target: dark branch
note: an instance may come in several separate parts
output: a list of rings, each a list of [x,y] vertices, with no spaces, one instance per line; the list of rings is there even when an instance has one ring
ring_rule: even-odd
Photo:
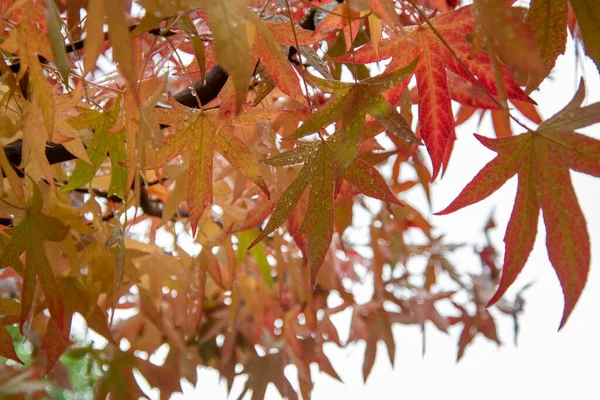
[[[215,99],[227,80],[228,76],[218,65],[207,73],[206,78],[206,84],[200,81],[195,83],[194,87],[201,104],[204,105]],[[54,164],[75,159],[76,157],[66,150],[62,145],[50,143],[46,145],[46,155],[50,164]],[[20,165],[22,158],[22,140],[17,140],[4,148],[7,157],[10,163],[15,166]],[[198,102],[193,95],[193,91],[188,88],[175,94],[174,97],[180,103],[189,107],[198,107]]]

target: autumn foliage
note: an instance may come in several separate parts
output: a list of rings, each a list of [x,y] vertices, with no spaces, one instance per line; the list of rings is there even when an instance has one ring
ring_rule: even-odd
[[[543,121],[535,109],[544,96],[538,89],[565,50],[568,34],[582,44],[586,54],[600,67],[600,8],[591,0],[533,0],[527,9],[509,0],[475,0],[472,5],[453,0],[185,0],[176,2],[143,0],[2,0],[0,4],[0,171],[0,397],[9,398],[86,389],[88,397],[122,399],[146,396],[134,376],[139,374],[166,399],[181,389],[181,378],[196,385],[198,365],[217,369],[230,388],[237,375],[248,375],[243,394],[262,399],[270,382],[287,398],[309,398],[312,388],[311,363],[335,379],[340,379],[323,348],[366,342],[362,377],[368,379],[381,340],[392,363],[395,356],[394,325],[432,325],[443,332],[458,324],[458,360],[475,337],[481,336],[500,344],[496,329],[496,310],[517,319],[524,303],[521,295],[502,297],[525,266],[533,246],[542,212],[549,258],[564,292],[563,327],[585,287],[590,263],[590,239],[570,178],[570,170],[600,177],[600,141],[576,131],[600,121],[600,103],[584,105],[585,80],[563,110]],[[489,197],[515,175],[519,182],[502,252],[485,239],[478,276],[453,266],[447,257],[458,246],[435,230],[427,204],[408,204],[406,191],[424,191],[430,201],[430,185],[451,168],[457,127],[475,114],[491,114],[494,131],[477,131],[476,138],[497,155],[481,170],[462,171],[473,179],[439,215],[451,213]],[[351,309],[350,338],[341,340],[331,316]],[[288,364],[296,366],[298,394],[282,371]],[[356,302],[356,290],[372,291],[370,302]],[[446,316],[435,307],[444,302],[455,311]],[[481,220],[483,239],[495,223]],[[156,364],[148,359],[159,350],[165,359]],[[372,275],[372,287],[364,289],[363,277]]]

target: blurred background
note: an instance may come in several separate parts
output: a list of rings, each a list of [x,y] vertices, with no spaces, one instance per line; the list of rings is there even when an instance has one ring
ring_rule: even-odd
[[[329,344],[325,351],[344,384],[314,370],[316,378],[312,399],[328,399],[334,396],[346,399],[362,399],[372,395],[382,399],[410,398],[431,399],[505,399],[562,398],[595,399],[600,395],[600,382],[597,378],[600,343],[597,337],[600,326],[600,316],[597,308],[600,302],[600,187],[596,178],[571,172],[573,183],[588,225],[591,243],[592,263],[587,285],[566,326],[558,333],[563,307],[562,290],[546,254],[544,220],[540,218],[536,244],[523,272],[506,295],[511,298],[528,283],[534,284],[524,292],[525,311],[521,316],[517,348],[514,343],[514,329],[512,319],[493,310],[502,347],[478,335],[467,349],[463,358],[457,363],[457,344],[461,327],[451,327],[448,336],[431,326],[426,331],[426,353],[422,356],[422,334],[419,326],[395,326],[394,331],[397,347],[394,369],[387,358],[385,347],[380,341],[375,365],[367,381],[363,382],[361,369],[364,351],[364,343],[352,345],[345,350]],[[472,247],[492,212],[497,226],[489,232],[496,249],[504,250],[503,238],[514,200],[517,180],[515,176],[500,190],[484,201],[447,216],[433,216],[432,223],[454,243],[468,244],[448,256],[459,271],[478,270],[482,264]],[[492,121],[488,115],[480,122],[476,116],[457,128],[457,142],[445,176],[432,185],[433,212],[443,209],[494,155],[473,137],[474,132],[491,137]],[[586,104],[600,101],[600,80],[594,64],[587,58],[583,59],[570,38],[565,55],[559,57],[555,71],[541,86],[541,92],[531,94],[539,106],[538,110],[543,118],[549,117],[566,105],[576,91],[581,75],[585,76],[587,92]],[[184,383],[184,394],[173,395],[177,399],[216,399],[237,398],[243,387],[243,377],[237,378],[229,398],[225,386],[215,371],[201,368],[197,387]],[[351,311],[347,310],[332,318],[339,331],[343,343],[349,335]],[[408,200],[427,216],[431,214],[422,191],[408,191]],[[599,124],[579,131],[600,139]],[[296,374],[289,366],[285,374],[297,389]],[[267,392],[267,399],[282,398],[273,386]],[[521,132],[522,128],[514,126],[514,133]],[[365,293],[365,302],[371,294]]]

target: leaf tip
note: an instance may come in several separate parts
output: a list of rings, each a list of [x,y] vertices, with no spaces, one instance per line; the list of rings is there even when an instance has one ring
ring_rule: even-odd
[[[193,220],[195,221],[190,220],[192,234],[192,238],[195,238],[197,231],[198,220]]]
[[[265,195],[268,200],[270,200],[270,193],[268,188],[265,182],[261,182],[259,186],[262,191]]]
[[[433,215],[437,216],[441,216],[449,214],[453,211],[449,210],[450,206],[449,206],[444,209],[440,211],[433,213]]]
[[[248,251],[250,250],[261,241],[264,237],[263,233],[262,233],[247,247],[246,251]]]
[[[487,302],[486,307],[487,308],[488,308],[492,306],[497,303],[497,302],[503,295],[505,291],[505,289],[502,289],[502,291],[500,287],[498,289],[489,301]]]
[[[567,302],[567,299],[565,299],[565,305],[562,316],[558,331],[559,332],[563,329],[567,322],[574,308],[574,304],[570,304],[570,306]]]
[[[316,286],[318,274],[320,267],[320,265],[316,266],[314,264],[310,263],[309,262],[310,268],[310,288],[313,293],[314,291]]]

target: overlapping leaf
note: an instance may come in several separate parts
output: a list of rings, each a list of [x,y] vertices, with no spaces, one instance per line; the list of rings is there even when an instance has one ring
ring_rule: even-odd
[[[565,302],[564,311],[560,326],[564,326],[576,303],[586,283],[590,262],[590,246],[586,223],[572,185],[569,169],[600,177],[600,141],[573,131],[600,121],[600,102],[581,108],[585,92],[583,80],[574,99],[562,110],[541,124],[537,130],[513,137],[494,139],[477,136],[480,142],[499,155],[484,167],[449,206],[437,214],[448,214],[488,197],[514,175],[518,174],[518,188],[513,210],[504,239],[506,246],[502,276],[498,290],[488,304],[492,304],[500,299],[522,270],[532,249],[536,236],[539,213],[542,209],[547,233],[546,241],[549,257],[562,286]]]
[[[68,121],[74,129],[94,129],[94,134],[92,140],[87,149],[88,155],[92,165],[80,159],[77,160],[76,167],[63,191],[70,191],[85,185],[93,178],[108,154],[111,162],[111,177],[109,189],[109,195],[115,194],[124,199],[127,188],[127,169],[121,165],[126,162],[125,135],[124,129],[114,133],[109,131],[117,120],[120,110],[120,101],[118,101],[106,112],[92,109],[78,108],[79,116],[72,118]]]
[[[403,205],[393,194],[377,170],[364,161],[354,158],[347,164],[348,158],[356,156],[356,151],[348,150],[347,142],[343,138],[351,131],[360,132],[366,113],[357,112],[344,115],[342,129],[329,139],[313,143],[299,142],[297,147],[263,162],[274,167],[304,163],[302,168],[294,181],[279,198],[274,211],[266,226],[250,247],[255,245],[285,222],[292,212],[305,190],[310,184],[310,191],[306,213],[296,235],[307,234],[307,260],[310,271],[311,285],[315,286],[317,274],[324,260],[332,239],[334,228],[334,197],[337,185],[343,177],[366,195],[398,205]]]
[[[539,49],[530,25],[523,23],[523,8],[511,7],[510,1],[502,0],[475,0],[472,10],[476,25],[474,32],[472,53],[475,54],[483,50],[484,46],[491,47],[508,66],[541,75],[549,73],[541,57]]]
[[[285,365],[285,355],[280,352],[262,357],[256,356],[248,360],[244,367],[244,371],[248,374],[249,378],[245,385],[241,394],[239,395],[238,400],[244,398],[248,390],[252,390],[252,400],[257,400],[264,399],[268,384],[272,383],[281,394],[291,399],[298,399],[297,395],[287,378],[281,373]]]
[[[156,166],[160,168],[177,156],[187,151],[190,156],[187,184],[187,192],[186,199],[190,214],[190,221],[194,235],[199,221],[205,209],[213,200],[213,152],[217,151],[238,171],[256,184],[269,197],[269,191],[260,172],[258,161],[247,146],[233,131],[233,126],[241,126],[248,125],[280,115],[282,111],[270,110],[246,109],[228,122],[219,121],[219,115],[217,110],[204,111],[183,106],[171,98],[171,109],[156,109],[156,117],[159,122],[180,127],[178,132],[165,138],[163,146],[157,154]]]
[[[385,128],[406,140],[418,143],[409,125],[395,108],[386,101],[381,94],[382,91],[392,88],[412,74],[419,59],[415,59],[402,68],[354,83],[347,83],[338,81],[321,79],[307,74],[307,78],[310,83],[321,90],[332,93],[332,98],[324,105],[308,117],[296,131],[285,139],[298,139],[321,130],[342,118],[347,117],[348,105],[352,105],[361,108],[360,112],[368,114],[376,120]]]
[[[12,337],[10,333],[4,325],[0,325],[0,356],[10,359],[19,363],[23,364],[23,362],[18,356],[15,350]]]
[[[66,327],[66,332],[70,331],[73,316],[75,312],[80,313],[86,320],[87,326],[93,329],[98,333],[104,336],[111,344],[115,344],[109,329],[107,322],[106,315],[100,308],[93,297],[79,281],[75,276],[68,277],[59,277],[57,281],[60,297],[65,299],[64,310],[64,315]],[[58,359],[68,347],[69,341],[62,337],[54,320],[51,320],[47,325],[45,334],[40,348],[48,354],[46,361],[46,371],[51,371]]]
[[[465,308],[454,303],[454,304],[461,312],[461,316],[457,317],[451,317],[450,320],[451,324],[461,323],[463,324],[463,328],[459,338],[458,345],[457,361],[459,361],[464,355],[466,348],[470,345],[477,334],[479,333],[499,345],[501,344],[497,332],[496,324],[491,314],[486,309],[481,306],[477,308],[475,315],[470,315],[468,311]]]
[[[218,1],[206,0],[202,2],[207,12],[215,43],[214,50],[221,66],[229,75],[233,82],[235,89],[236,110],[240,107],[245,99],[250,77],[254,69],[251,51],[252,39],[249,35],[251,25],[247,20],[247,10],[245,4],[236,0],[228,0]]]
[[[535,73],[531,73],[528,78],[526,90],[529,92],[537,88],[553,67],[554,67],[557,57],[565,52],[567,29],[566,31],[567,19],[567,2],[563,0],[533,0],[526,18],[526,22],[533,31],[540,53],[541,58],[547,69],[545,73],[539,74]]]
[[[42,213],[42,197],[39,187],[34,185],[34,193],[28,204],[27,212],[18,225],[5,231],[10,238],[9,242],[2,249],[0,253],[0,268],[11,266],[19,272],[23,279],[23,286],[21,300],[20,322],[21,326],[29,319],[35,296],[36,283],[39,282],[45,297],[46,304],[62,338],[68,338],[68,332],[64,316],[63,300],[60,295],[57,282],[45,252],[44,241],[58,242],[65,238],[69,230],[60,220]],[[24,253],[26,254],[25,267],[21,271],[19,257]]]
[[[395,71],[417,57],[420,57],[414,71],[420,96],[419,105],[419,134],[424,140],[433,163],[433,180],[441,170],[446,149],[454,139],[453,132],[453,121],[450,98],[445,70],[449,70],[476,84],[472,76],[463,66],[467,67],[479,80],[485,89],[494,95],[498,94],[489,56],[481,51],[475,58],[470,58],[472,46],[466,39],[473,31],[471,7],[467,6],[454,11],[431,18],[430,22],[434,29],[426,24],[406,29],[406,34],[397,33],[380,41],[378,52],[370,43],[355,51],[353,55],[347,55],[337,60],[364,64],[392,58],[385,71]],[[504,79],[508,98],[529,101],[528,97],[511,77],[507,67],[501,66],[502,75]],[[411,74],[387,93],[386,97],[391,104],[396,104],[407,86],[413,74]],[[438,33],[455,54],[437,37]],[[455,58],[454,54],[459,58],[460,62]]]
[[[385,344],[390,363],[394,365],[395,361],[396,345],[392,331],[393,313],[389,313],[379,304],[372,302],[355,308],[352,317],[349,341],[354,341],[362,338],[366,343],[364,359],[362,370],[363,376],[363,380],[366,382],[370,374],[375,361],[379,340]]]

